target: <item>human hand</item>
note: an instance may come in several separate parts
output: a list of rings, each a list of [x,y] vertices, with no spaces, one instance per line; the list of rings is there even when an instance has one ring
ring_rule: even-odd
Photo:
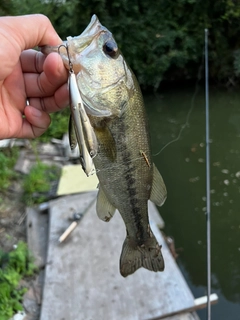
[[[46,56],[40,52],[33,50],[26,50],[36,46],[51,45],[60,45],[62,41],[57,34],[48,18],[42,15],[32,15],[12,17],[0,17],[0,60],[1,64],[0,71],[0,139],[16,137],[17,138],[34,138],[39,136],[45,132],[51,122],[49,113],[58,111],[68,105],[68,95],[67,80],[68,74],[58,53],[52,53]],[[28,99],[29,105],[26,104]]]

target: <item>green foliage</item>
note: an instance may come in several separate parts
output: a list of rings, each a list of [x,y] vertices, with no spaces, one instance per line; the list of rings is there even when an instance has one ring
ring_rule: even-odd
[[[33,275],[33,273],[37,270],[33,263],[33,259],[30,255],[26,243],[20,241],[17,246],[14,250],[8,253],[4,252],[0,250],[0,311],[0,320],[8,320],[12,316],[18,311],[23,309],[21,303],[23,296],[27,289],[20,286],[20,280],[24,277]]]
[[[0,149],[0,189],[1,191],[6,190],[9,186],[11,182],[16,176],[16,174],[14,170],[13,171],[13,166],[14,166],[18,156],[18,149],[16,148],[7,148],[3,149]]]
[[[0,5],[0,16],[13,15],[15,13],[13,1],[5,0],[1,0]]]
[[[6,13],[8,6],[11,14],[43,13],[49,17],[58,32],[63,39],[70,35],[74,36],[80,34],[88,24],[93,13],[97,14],[102,24],[106,26],[114,35],[127,61],[136,74],[140,84],[144,86],[157,88],[162,80],[178,80],[196,78],[198,69],[202,61],[204,42],[204,29],[209,28],[209,44],[210,76],[218,81],[225,81],[234,75],[235,70],[239,68],[237,59],[234,54],[240,47],[240,26],[239,22],[240,14],[240,5],[239,0],[206,1],[188,0],[178,0],[174,1],[162,0],[154,2],[143,0],[135,0],[131,1],[123,0],[67,0],[63,1],[57,0],[42,1],[36,0],[4,0],[0,5],[0,12]]]
[[[30,206],[36,203],[41,203],[47,199],[47,194],[51,187],[51,182],[59,179],[60,173],[60,169],[55,166],[50,166],[39,161],[31,169],[29,174],[24,177],[23,184],[24,195],[23,196],[25,203]],[[36,194],[36,197],[33,195]]]
[[[240,76],[240,49],[236,50],[233,54],[234,60],[234,71],[236,76]]]
[[[39,139],[39,140],[43,142],[47,142],[51,140],[51,138],[61,139],[64,133],[66,133],[68,129],[69,115],[70,113],[69,108],[67,108],[62,111],[55,113],[51,114],[51,123],[48,129]]]

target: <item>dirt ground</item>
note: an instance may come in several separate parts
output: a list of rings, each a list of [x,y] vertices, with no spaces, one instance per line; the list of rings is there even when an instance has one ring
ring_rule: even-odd
[[[0,216],[0,248],[4,251],[10,251],[13,247],[20,240],[26,241],[26,235],[25,204],[21,201],[22,191],[20,185],[16,182],[15,181],[8,191],[1,193]]]
[[[6,252],[11,251],[20,240],[27,242],[27,212],[26,204],[23,202],[22,197],[23,193],[21,179],[19,178],[18,180],[14,181],[7,191],[0,191],[0,249]],[[21,280],[21,286],[27,287],[28,291],[24,296],[23,305],[26,316],[25,315],[24,320],[38,320],[40,313],[42,291],[44,275],[44,267],[39,272],[32,277]],[[19,174],[29,174],[25,170],[30,170],[30,167],[37,161],[31,150],[25,150],[25,153],[23,157],[20,155],[16,165],[18,164],[18,169],[14,169],[18,172],[23,171]],[[62,155],[54,146],[44,145],[39,150],[39,159],[45,161],[50,162],[50,164],[54,163],[54,156],[62,156]],[[63,163],[57,162],[61,165]]]
[[[15,180],[8,190],[3,192],[0,191],[0,248],[5,251],[11,250],[16,243],[20,240],[26,241],[26,208],[24,203],[22,200],[22,189],[20,181]],[[38,160],[50,165],[54,164],[60,167],[69,162],[63,156],[62,147],[52,143],[38,144]],[[21,149],[18,160],[15,166],[15,170],[21,174],[28,174],[31,168],[36,162],[36,157],[32,149],[30,147]],[[63,161],[59,160],[55,162],[54,157],[62,157]]]

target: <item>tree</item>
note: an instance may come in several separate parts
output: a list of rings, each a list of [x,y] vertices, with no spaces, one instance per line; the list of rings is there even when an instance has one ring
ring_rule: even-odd
[[[146,88],[151,87],[157,89],[162,80],[178,80],[193,79],[197,77],[197,71],[203,60],[204,36],[204,29],[209,28],[209,46],[210,76],[218,82],[225,82],[240,75],[240,42],[239,38],[240,30],[239,20],[240,16],[240,7],[239,0],[204,1],[190,0],[159,0],[153,4],[150,0],[64,0],[51,0],[47,1],[35,0],[3,0],[0,5],[0,14],[24,14],[40,12],[48,16],[59,34],[64,39],[70,35],[79,35],[88,24],[93,13],[96,13],[102,23],[112,32],[128,63],[136,74],[141,85]]]

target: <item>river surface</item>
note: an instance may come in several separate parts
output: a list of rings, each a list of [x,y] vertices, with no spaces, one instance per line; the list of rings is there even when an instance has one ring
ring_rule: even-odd
[[[205,103],[204,90],[200,89],[196,93],[194,88],[186,90],[170,90],[154,96],[144,95],[150,125],[153,159],[162,175],[168,190],[168,198],[164,205],[159,210],[165,222],[165,233],[174,238],[178,254],[177,262],[195,298],[203,296],[207,294],[206,223],[206,209],[205,114]],[[212,320],[233,320],[240,319],[240,92],[230,92],[210,89],[210,120],[211,206],[211,231],[212,293],[217,293],[219,297],[218,304],[212,306]],[[206,309],[197,312],[201,319],[206,319]],[[173,140],[177,140],[161,151],[164,146]],[[178,137],[181,129],[181,135]]]

